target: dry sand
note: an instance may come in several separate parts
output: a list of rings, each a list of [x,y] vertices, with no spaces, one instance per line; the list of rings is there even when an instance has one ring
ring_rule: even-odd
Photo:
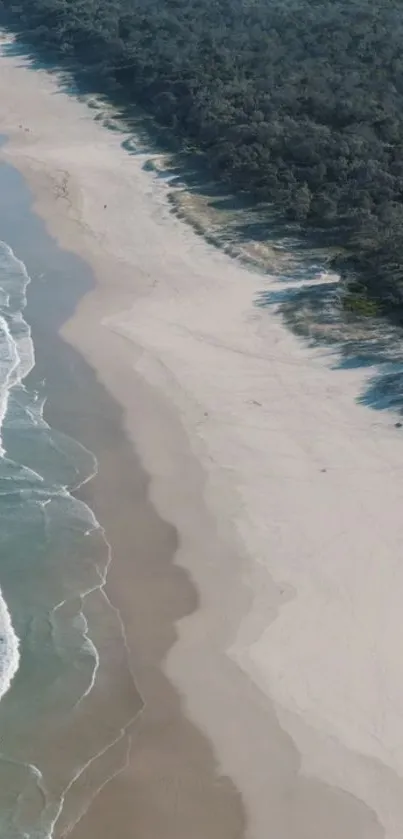
[[[331,370],[335,356],[305,347],[287,331],[276,312],[254,306],[260,293],[275,286],[275,279],[254,273],[210,246],[170,213],[165,183],[142,169],[146,155],[131,156],[121,147],[122,137],[94,121],[94,110],[59,89],[56,77],[27,68],[22,59],[0,58],[0,121],[9,139],[3,156],[25,174],[34,191],[36,207],[61,245],[82,255],[94,268],[98,287],[83,300],[63,334],[95,368],[100,380],[125,410],[126,428],[150,480],[150,498],[161,516],[178,530],[176,562],[188,572],[199,593],[199,608],[177,624],[178,637],[165,659],[164,672],[181,694],[183,711],[213,745],[217,764],[217,786],[228,775],[241,792],[248,825],[227,816],[235,805],[228,796],[226,816],[218,806],[201,825],[195,800],[197,758],[189,767],[190,787],[180,773],[174,808],[175,752],[183,748],[170,733],[169,712],[159,727],[156,717],[140,731],[142,762],[138,765],[135,741],[129,766],[99,797],[75,833],[77,837],[110,837],[115,818],[119,820],[118,836],[145,839],[213,837],[263,839],[401,839],[403,833],[403,658],[400,648],[403,625],[403,439],[391,415],[376,413],[357,403],[365,382],[361,370]],[[138,620],[133,620],[131,592],[137,583],[116,563],[111,572],[110,590],[125,620],[133,661],[147,704],[147,662],[142,662]],[[168,736],[166,764],[147,765],[147,743]],[[160,777],[159,796],[150,803],[146,822],[139,819],[140,800]]]

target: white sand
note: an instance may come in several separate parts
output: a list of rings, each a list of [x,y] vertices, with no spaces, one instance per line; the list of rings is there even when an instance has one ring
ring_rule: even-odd
[[[91,261],[100,285],[83,301],[65,333],[96,367],[99,377],[127,409],[127,425],[147,471],[153,477],[152,498],[162,515],[178,527],[182,542],[177,561],[189,568],[201,594],[201,609],[179,625],[180,636],[166,663],[167,673],[182,692],[189,716],[212,738],[220,764],[242,790],[249,817],[249,837],[260,839],[362,839],[374,836],[401,839],[403,832],[403,482],[403,438],[392,415],[380,414],[357,404],[366,379],[362,370],[331,370],[337,359],[329,353],[308,349],[288,332],[276,312],[254,305],[260,292],[271,287],[275,280],[253,273],[212,248],[169,213],[167,186],[142,168],[145,156],[129,156],[120,146],[122,138],[94,122],[94,111],[57,89],[56,78],[27,69],[19,59],[0,58],[0,115],[2,130],[11,137],[3,156],[22,170],[34,187],[38,210],[58,240]],[[150,384],[161,407],[158,415],[146,406]],[[141,408],[129,388],[133,387],[143,387]]]

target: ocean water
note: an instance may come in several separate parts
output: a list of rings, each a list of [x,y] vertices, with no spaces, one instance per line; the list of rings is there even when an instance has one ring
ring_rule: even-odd
[[[123,765],[128,744],[129,709],[114,695],[116,679],[107,656],[109,644],[124,656],[124,633],[119,616],[108,601],[103,588],[111,551],[104,533],[91,510],[71,493],[92,477],[98,468],[94,455],[77,442],[49,426],[43,417],[47,398],[46,381],[28,385],[27,376],[35,366],[35,350],[29,325],[24,318],[30,279],[25,265],[5,242],[0,242],[0,697],[0,839],[39,839],[68,834],[98,790]]]

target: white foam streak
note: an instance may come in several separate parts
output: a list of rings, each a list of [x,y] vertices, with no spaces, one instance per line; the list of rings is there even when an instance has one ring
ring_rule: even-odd
[[[93,653],[95,660],[92,676],[86,689],[73,708],[77,709],[91,692],[94,686],[100,663],[98,652],[88,633],[88,623],[84,615],[85,599],[95,591],[99,591],[102,595],[108,608],[112,610],[116,616],[120,629],[122,638],[129,662],[130,658],[129,647],[123,620],[119,610],[110,602],[105,589],[109,567],[112,559],[112,550],[104,529],[95,517],[93,511],[87,505],[83,504],[87,509],[88,514],[92,522],[92,527],[87,531],[88,535],[95,530],[100,530],[107,550],[107,562],[103,572],[97,567],[100,580],[99,584],[81,593],[81,601],[82,607],[79,615],[84,621],[83,639]],[[131,726],[141,713],[141,708],[127,723],[120,731],[116,739],[109,743],[78,770],[61,795],[56,816],[45,839],[54,839],[54,832],[61,815],[67,795],[86,770],[96,761],[103,756],[126,736],[128,737],[128,743],[126,757],[126,763],[109,776],[105,780],[86,802],[86,807],[79,813],[75,819],[63,832],[62,836],[66,837],[84,816],[93,801],[111,779],[121,773],[128,764],[131,742],[128,733]],[[52,616],[64,606],[67,601],[63,600],[52,609]]]
[[[26,290],[30,280],[25,266],[15,255],[9,246],[0,241],[0,458],[4,458],[6,453],[2,442],[1,431],[7,412],[11,390],[22,383],[35,364],[34,349],[29,326],[25,321],[22,313],[26,304]],[[37,480],[35,486],[26,490],[33,493],[33,499],[43,510],[45,531],[48,525],[47,508],[55,495],[63,495],[80,507],[80,518],[89,523],[85,535],[100,531],[105,545],[106,559],[104,568],[96,567],[98,582],[91,588],[73,596],[80,596],[81,604],[77,617],[80,623],[83,648],[94,657],[94,666],[86,688],[74,707],[81,705],[90,694],[95,684],[100,664],[98,651],[90,638],[88,622],[85,613],[85,599],[96,590],[102,594],[107,608],[114,612],[118,621],[123,642],[129,659],[128,645],[122,618],[118,609],[112,605],[104,589],[111,560],[111,547],[106,538],[105,532],[90,507],[71,496],[72,487],[58,485],[54,490],[46,488],[42,491],[38,483],[44,478],[28,467],[23,468]],[[35,777],[44,799],[44,809],[42,815],[47,823],[43,825],[43,839],[53,839],[56,826],[61,816],[68,793],[89,767],[128,735],[128,731],[137,713],[101,751],[93,756],[74,775],[55,801],[49,796],[44,778],[38,768],[30,764],[24,764]],[[19,666],[19,640],[13,628],[10,614],[0,590],[0,699],[8,691]],[[39,393],[33,393],[29,405],[24,405],[25,414],[32,420],[33,425],[49,428],[43,416],[45,398]],[[75,815],[74,820],[66,829],[63,835],[67,835],[82,817],[92,801],[109,780],[123,768],[116,770],[91,796],[81,813]],[[97,471],[97,462],[94,456],[93,467],[89,469],[83,478],[78,476],[74,491],[93,478]],[[51,620],[67,601],[63,600],[52,609]],[[87,457],[90,453],[75,440],[76,446],[82,448]],[[6,264],[2,267],[2,257],[6,259]],[[0,754],[1,759],[9,760],[6,756]],[[127,761],[130,746],[128,739]]]
[[[22,382],[35,364],[34,350],[29,327],[23,319],[22,312],[27,302],[26,291],[30,278],[23,262],[17,258],[11,248],[5,243],[0,241],[0,271],[3,256],[4,272],[0,276],[1,287],[0,300],[0,333],[3,338],[0,350],[0,457],[4,457],[5,453],[2,440],[1,431],[7,411],[11,389]],[[14,630],[8,608],[0,588],[0,700],[8,690],[19,666],[20,655],[19,650],[19,640]]]
[[[8,690],[15,675],[18,669],[20,656],[19,653],[19,640],[13,628],[10,614],[6,603],[0,589],[0,700]]]

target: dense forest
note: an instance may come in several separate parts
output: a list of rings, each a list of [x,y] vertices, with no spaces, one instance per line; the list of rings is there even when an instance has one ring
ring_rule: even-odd
[[[215,175],[236,189],[273,203],[287,217],[342,244],[348,254],[345,265],[361,297],[369,300],[369,310],[387,311],[403,322],[403,11],[401,0],[283,0],[0,0],[1,13],[23,38],[43,54],[88,69],[101,84],[110,83],[153,114],[160,123],[204,153]]]

